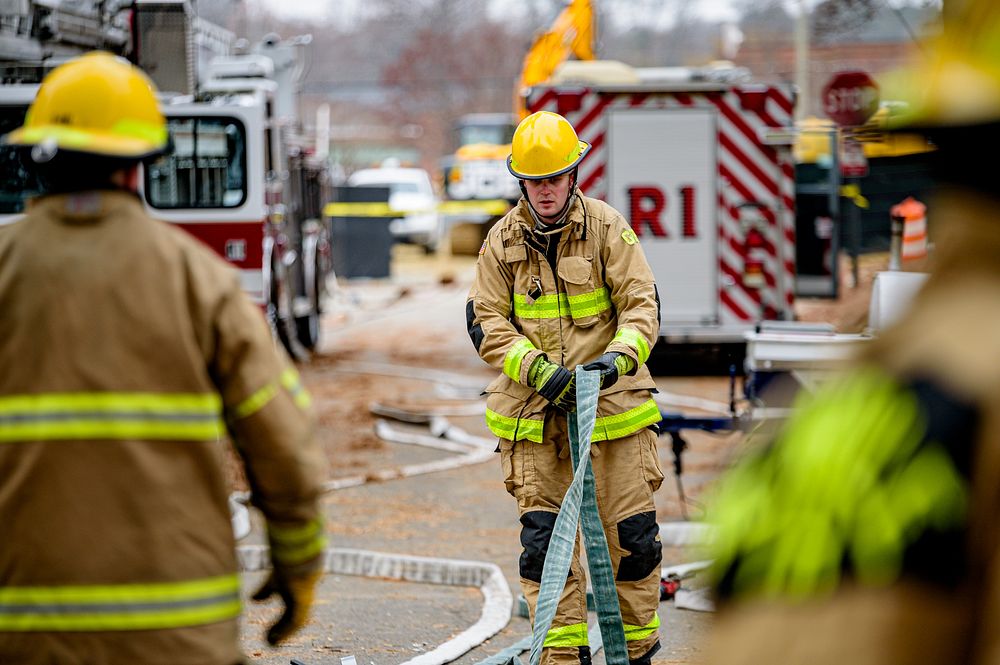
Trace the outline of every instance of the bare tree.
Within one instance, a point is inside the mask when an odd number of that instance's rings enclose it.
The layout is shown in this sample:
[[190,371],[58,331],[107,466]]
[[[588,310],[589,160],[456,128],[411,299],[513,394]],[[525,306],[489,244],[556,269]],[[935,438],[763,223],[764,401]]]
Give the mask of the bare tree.
[[814,37],[830,41],[840,36],[853,33],[861,28],[875,18],[883,4],[882,0],[823,0],[813,10],[811,16],[811,28]]
[[436,9],[437,19],[425,22],[423,28],[416,31],[411,42],[383,72],[383,83],[394,90],[381,114],[386,122],[396,125],[418,124],[423,130],[415,140],[421,149],[425,162],[434,163],[451,149],[449,138],[451,128],[460,115],[471,112],[510,112],[513,107],[515,83],[530,36],[512,32],[510,27],[481,15],[472,21],[468,15],[460,21],[448,21],[448,11],[456,11],[457,0],[443,0]]

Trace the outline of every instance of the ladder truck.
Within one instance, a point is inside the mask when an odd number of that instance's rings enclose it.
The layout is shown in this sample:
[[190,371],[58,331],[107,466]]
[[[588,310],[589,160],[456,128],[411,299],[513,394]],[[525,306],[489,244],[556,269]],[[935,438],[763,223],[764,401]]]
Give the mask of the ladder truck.
[[[88,0],[17,0],[0,19],[0,134],[20,125],[45,73],[67,59],[96,48],[124,56],[147,72],[161,93],[161,104],[174,144],[173,152],[143,168],[139,191],[151,216],[178,225],[212,248],[238,271],[244,290],[260,306],[277,338],[296,359],[304,360],[319,343],[326,280],[331,271],[330,239],[320,212],[330,192],[326,166],[297,125],[294,89],[308,37],[285,41],[270,35],[248,53],[234,54],[235,35],[195,16],[189,0],[139,0],[127,3]],[[27,198],[39,191],[11,148],[0,147],[0,224],[15,222]]]

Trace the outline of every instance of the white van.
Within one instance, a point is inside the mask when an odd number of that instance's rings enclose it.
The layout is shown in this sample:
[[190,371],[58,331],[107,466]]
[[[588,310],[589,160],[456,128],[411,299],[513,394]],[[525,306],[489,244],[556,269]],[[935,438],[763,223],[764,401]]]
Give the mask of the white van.
[[419,168],[384,167],[358,170],[348,178],[348,186],[381,186],[389,188],[389,206],[395,210],[404,211],[405,215],[391,222],[390,230],[397,240],[423,246],[427,252],[435,251],[442,235],[441,220],[437,208],[439,201],[434,192],[431,180],[426,170]]

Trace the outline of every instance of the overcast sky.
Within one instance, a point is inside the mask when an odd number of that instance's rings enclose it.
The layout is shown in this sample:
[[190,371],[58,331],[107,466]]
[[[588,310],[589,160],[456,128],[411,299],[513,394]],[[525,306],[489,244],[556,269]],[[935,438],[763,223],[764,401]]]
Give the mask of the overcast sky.
[[[358,6],[362,4],[362,0],[268,0],[259,0],[272,13],[285,18],[306,18],[316,20],[348,21],[350,17],[356,13]],[[707,20],[718,21],[736,18],[737,14],[733,8],[733,0],[681,0],[691,4],[691,12]],[[494,4],[508,9],[512,0],[499,0]],[[664,5],[668,7],[676,6],[675,1],[665,0]],[[794,4],[797,0],[787,0]]]

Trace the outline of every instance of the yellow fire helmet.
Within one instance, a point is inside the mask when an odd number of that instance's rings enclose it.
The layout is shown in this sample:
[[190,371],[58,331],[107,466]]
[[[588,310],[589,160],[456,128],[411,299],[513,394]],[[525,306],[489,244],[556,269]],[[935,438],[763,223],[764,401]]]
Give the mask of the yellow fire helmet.
[[540,111],[527,116],[518,125],[512,139],[512,151],[507,160],[508,171],[517,178],[528,180],[538,180],[557,176],[575,169],[592,147],[589,143],[579,140],[575,130],[565,118],[555,113],[544,111]]
[[167,147],[168,135],[165,119],[159,109],[154,86],[145,74],[124,59],[104,52],[92,52],[58,66],[44,78],[34,101],[27,112],[24,125],[6,135],[4,142],[12,145],[48,147],[54,152],[64,150],[113,157],[142,159],[162,152]]
[[944,28],[941,35],[934,41],[926,57],[920,59],[906,70],[886,76],[883,83],[884,99],[904,99],[909,107],[893,125],[917,127],[955,127],[977,125],[1000,121],[1000,3],[995,0],[964,0],[945,7]]

